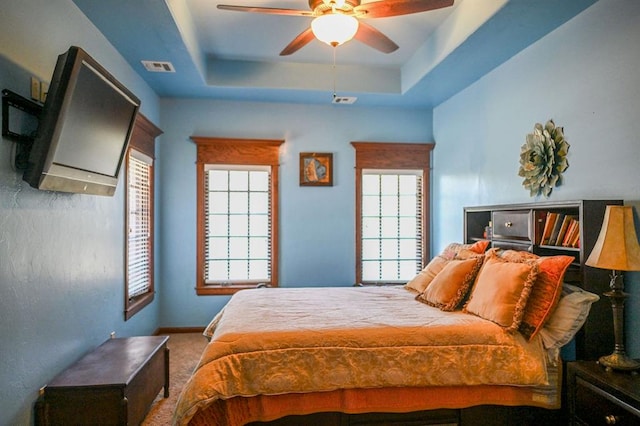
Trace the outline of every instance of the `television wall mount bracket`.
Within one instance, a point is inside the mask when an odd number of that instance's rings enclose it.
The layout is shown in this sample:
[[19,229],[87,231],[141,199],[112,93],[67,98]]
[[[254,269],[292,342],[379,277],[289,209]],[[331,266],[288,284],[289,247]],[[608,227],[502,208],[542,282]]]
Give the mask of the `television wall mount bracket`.
[[29,155],[35,136],[34,134],[22,134],[10,129],[10,121],[9,112],[12,107],[31,115],[39,119],[41,115],[43,107],[39,104],[29,100],[5,88],[2,92],[2,137],[13,140],[18,144],[15,156],[15,165],[18,170],[23,170],[27,168]]

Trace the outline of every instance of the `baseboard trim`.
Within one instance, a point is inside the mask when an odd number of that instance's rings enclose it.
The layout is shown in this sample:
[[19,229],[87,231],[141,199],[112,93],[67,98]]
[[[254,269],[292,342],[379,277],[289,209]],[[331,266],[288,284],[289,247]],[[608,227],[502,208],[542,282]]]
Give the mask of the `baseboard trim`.
[[161,327],[155,330],[154,336],[155,335],[175,334],[180,333],[202,333],[206,327]]

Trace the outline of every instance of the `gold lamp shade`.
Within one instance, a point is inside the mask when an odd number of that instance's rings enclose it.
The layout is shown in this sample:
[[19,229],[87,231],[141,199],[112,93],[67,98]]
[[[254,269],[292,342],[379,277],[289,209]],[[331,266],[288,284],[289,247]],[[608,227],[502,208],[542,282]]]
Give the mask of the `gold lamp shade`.
[[634,225],[633,210],[631,206],[610,206],[606,206],[602,227],[599,236],[589,257],[586,262],[586,265],[598,268],[622,271],[640,271],[640,249]]
[[628,295],[624,291],[623,277],[619,271],[640,271],[640,248],[635,230],[632,206],[606,206],[602,227],[599,236],[589,257],[586,261],[586,265],[598,268],[611,270],[610,291],[604,293],[611,301],[613,312],[613,320],[615,345],[613,354],[600,357],[598,362],[608,370],[634,371],[640,369],[640,362],[629,357],[626,353],[624,343],[624,303]]

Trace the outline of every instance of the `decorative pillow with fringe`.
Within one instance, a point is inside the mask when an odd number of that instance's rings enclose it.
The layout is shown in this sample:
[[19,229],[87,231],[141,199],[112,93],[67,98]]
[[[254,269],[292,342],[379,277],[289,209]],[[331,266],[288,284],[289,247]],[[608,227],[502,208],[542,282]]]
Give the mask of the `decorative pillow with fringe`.
[[423,270],[405,285],[406,289],[420,293],[426,289],[439,272],[440,273],[449,261],[456,259],[466,259],[482,255],[489,245],[489,241],[484,240],[471,244],[451,243],[444,249],[442,253],[432,259]]
[[480,255],[467,259],[456,259],[449,261],[439,274],[435,277],[425,291],[417,296],[416,299],[429,305],[437,307],[444,311],[453,311],[459,306],[466,296],[479,270],[482,265],[484,256]]
[[495,255],[490,253],[486,258],[473,287],[469,298],[462,311],[478,316],[496,323],[510,332],[517,331],[523,318],[525,307],[538,273],[538,265],[533,261],[529,260],[514,262],[504,260]]
[[465,258],[470,256],[468,255],[479,254],[484,254],[490,243],[488,240],[482,240],[471,244],[454,243],[450,243],[442,252],[439,256],[440,256],[447,260],[452,260],[457,257],[460,258]]
[[576,260],[573,256],[560,255],[554,256],[538,256],[532,253],[522,251],[506,250],[498,253],[501,258],[510,261],[534,260],[538,265],[539,271],[536,280],[532,288],[531,293],[526,305],[524,315],[519,330],[524,337],[530,340],[540,331],[557,305],[562,291],[562,284],[565,273],[570,264]]
[[405,286],[407,289],[421,293],[426,289],[437,275],[442,271],[449,261],[440,256],[437,256],[431,260],[427,266],[410,281]]

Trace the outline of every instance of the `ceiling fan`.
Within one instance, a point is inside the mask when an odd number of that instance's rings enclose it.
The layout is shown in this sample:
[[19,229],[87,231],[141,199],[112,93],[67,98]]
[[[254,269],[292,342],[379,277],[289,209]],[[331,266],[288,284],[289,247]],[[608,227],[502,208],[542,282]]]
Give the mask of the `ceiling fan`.
[[310,11],[304,10],[277,8],[227,5],[221,4],[217,5],[218,9],[235,11],[282,15],[310,17],[314,18],[310,26],[295,38],[280,52],[281,56],[292,54],[309,43],[315,38],[335,47],[349,40],[354,37],[361,42],[384,53],[390,53],[398,49],[398,45],[377,29],[361,21],[361,19],[390,17],[423,12],[443,8],[453,5],[454,0],[381,0],[365,3],[360,0],[309,0]]

